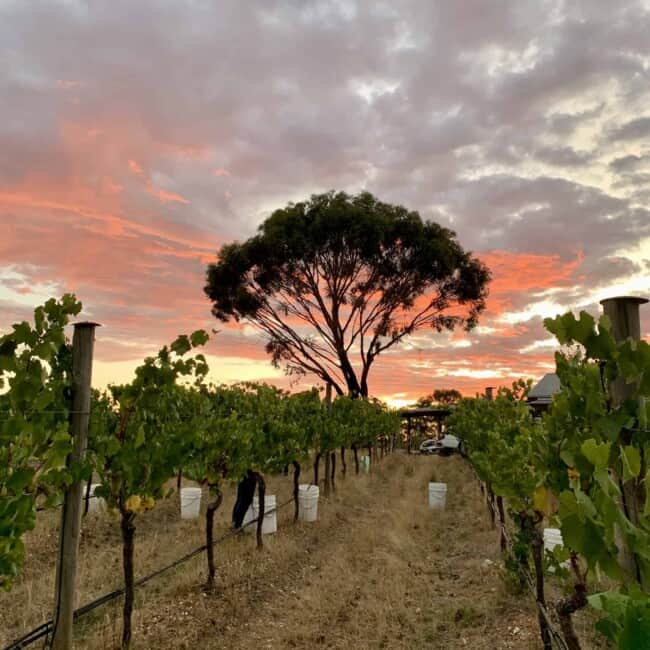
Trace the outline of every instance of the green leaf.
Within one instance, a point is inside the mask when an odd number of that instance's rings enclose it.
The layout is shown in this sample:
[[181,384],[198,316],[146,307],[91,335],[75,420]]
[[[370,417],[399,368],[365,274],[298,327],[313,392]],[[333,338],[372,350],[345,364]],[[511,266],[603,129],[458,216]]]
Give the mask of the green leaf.
[[641,459],[639,450],[632,446],[626,446],[620,448],[620,456],[623,468],[623,480],[628,481],[639,476],[641,469]]
[[593,439],[587,439],[581,446],[581,452],[593,466],[601,470],[607,466],[611,449],[611,444],[606,442],[600,443]]
[[25,468],[14,471],[10,474],[6,482],[7,487],[15,493],[21,493],[31,484],[34,474],[34,470]]
[[560,453],[560,457],[563,462],[567,465],[567,467],[571,468],[575,466],[575,457],[572,451],[567,449],[563,449]]
[[144,444],[146,437],[144,425],[140,425],[137,431],[134,442],[136,449],[140,447]]
[[594,428],[602,433],[608,440],[612,442],[616,441],[620,434],[621,430],[629,421],[629,415],[623,411],[618,411],[611,413],[609,413],[595,420],[594,424]]

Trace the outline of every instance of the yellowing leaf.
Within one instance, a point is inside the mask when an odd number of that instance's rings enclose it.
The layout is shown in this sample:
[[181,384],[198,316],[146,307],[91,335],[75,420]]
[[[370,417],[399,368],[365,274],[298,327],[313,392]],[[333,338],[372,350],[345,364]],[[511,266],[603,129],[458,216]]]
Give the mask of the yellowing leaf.
[[131,495],[127,500],[125,506],[126,510],[130,512],[139,512],[141,505],[141,497],[138,495]]
[[551,491],[544,486],[538,486],[533,493],[533,506],[535,510],[542,513],[547,516],[553,513],[556,509],[556,500]]

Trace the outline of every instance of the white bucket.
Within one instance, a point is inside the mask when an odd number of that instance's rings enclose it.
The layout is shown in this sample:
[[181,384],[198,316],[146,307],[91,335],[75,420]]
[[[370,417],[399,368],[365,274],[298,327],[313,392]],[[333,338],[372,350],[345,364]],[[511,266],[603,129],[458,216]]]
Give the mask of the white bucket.
[[[543,532],[543,540],[545,553],[546,552],[552,553],[555,547],[559,546],[563,547],[563,541],[560,529],[550,528],[546,528]],[[565,568],[570,568],[570,562],[567,560],[560,565]],[[553,572],[553,567],[550,567],[548,571]]]
[[[91,484],[88,500],[88,512],[91,513],[98,512],[106,510],[106,506],[105,499],[101,497],[95,496],[95,489],[101,486],[101,484]],[[82,501],[85,500],[85,492],[82,497]]]
[[318,503],[319,495],[319,486],[308,484],[301,484],[299,487],[298,499],[299,503],[299,519],[308,522],[313,522],[317,520]]
[[199,517],[202,491],[200,487],[186,487],[180,489],[181,503],[181,519],[193,519]]
[[[276,499],[275,495],[267,495],[265,497],[265,514],[262,526],[262,534],[269,534],[277,532],[276,503]],[[244,530],[248,532],[252,532],[257,530],[257,522],[246,526],[249,522],[256,520],[258,518],[259,508],[258,495],[254,496],[251,505],[245,514],[242,526],[245,526]]]
[[563,541],[560,529],[550,528],[546,528],[543,532],[544,547],[546,551],[552,552],[555,547],[563,545]]
[[429,501],[429,507],[433,509],[444,510],[446,506],[447,483],[440,483],[430,482],[428,487]]
[[362,472],[368,474],[370,470],[370,457],[367,455],[361,456],[360,461],[360,463]]

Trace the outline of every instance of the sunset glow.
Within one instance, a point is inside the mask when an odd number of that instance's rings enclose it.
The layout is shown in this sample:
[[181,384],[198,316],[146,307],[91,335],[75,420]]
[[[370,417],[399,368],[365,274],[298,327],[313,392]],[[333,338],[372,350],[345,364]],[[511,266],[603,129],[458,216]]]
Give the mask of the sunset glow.
[[[3,329],[49,297],[73,291],[84,304],[83,316],[102,323],[96,341],[95,385],[127,380],[140,360],[182,332],[217,328],[207,349],[213,381],[263,380],[287,387],[313,386],[313,376],[296,383],[270,364],[261,336],[250,325],[217,323],[203,292],[205,269],[223,243],[249,238],[273,209],[328,189],[368,190],[384,201],[401,204],[456,231],[461,244],[482,259],[494,273],[486,310],[478,328],[468,333],[420,332],[380,356],[370,376],[371,393],[401,406],[444,386],[469,394],[522,377],[538,378],[553,369],[554,346],[541,321],[571,308],[599,314],[601,298],[627,294],[650,296],[650,69],[649,8],[631,2],[612,25],[608,3],[486,3],[481,21],[472,20],[473,4],[408,1],[397,16],[391,3],[320,2],[233,2],[216,3],[170,2],[163,11],[156,3],[5,3],[0,8],[0,224],[0,303]],[[650,337],[650,308],[642,309],[642,336]]]

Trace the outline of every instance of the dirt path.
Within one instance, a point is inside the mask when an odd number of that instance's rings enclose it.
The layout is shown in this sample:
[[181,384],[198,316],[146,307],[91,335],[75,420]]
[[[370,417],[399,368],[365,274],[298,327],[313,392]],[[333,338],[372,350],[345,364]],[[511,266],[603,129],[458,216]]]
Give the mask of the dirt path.
[[[233,630],[205,647],[222,648],[410,648],[538,648],[531,603],[525,600],[522,604],[505,593],[496,570],[496,537],[487,526],[477,489],[459,459],[421,458],[387,460],[379,473],[364,485],[354,504],[335,513],[336,525],[329,521],[322,538],[296,568],[298,577],[293,588],[278,589],[252,613],[244,630]],[[432,474],[449,484],[449,509],[444,513],[435,513],[426,508],[426,488]]]
[[[191,573],[183,575],[172,598],[149,598],[139,606],[136,628],[137,647],[238,649],[251,648],[385,648],[389,649],[446,648],[538,648],[534,606],[528,597],[508,595],[498,571],[497,535],[488,525],[478,489],[461,459],[396,456],[384,459],[369,477],[351,477],[340,483],[336,496],[322,501],[318,524],[291,525],[288,512],[280,521],[280,533],[267,539],[267,548],[261,554],[254,550],[251,539],[236,540],[221,551],[221,589],[211,596],[201,593]],[[441,513],[427,509],[427,484],[435,473],[435,479],[449,483],[448,510]]]
[[[218,585],[214,593],[204,594],[205,557],[199,557],[137,591],[133,649],[215,649],[313,648],[414,650],[420,648],[518,649],[539,648],[534,603],[529,595],[511,595],[501,577],[497,534],[489,526],[479,490],[462,459],[412,456],[396,453],[377,462],[371,475],[340,478],[336,494],[319,502],[319,522],[293,524],[291,506],[278,513],[278,534],[265,537],[265,550],[257,552],[252,535],[241,535],[217,547]],[[202,542],[202,519],[181,523],[172,504],[163,504],[158,514],[143,520],[136,541],[138,576]],[[97,519],[86,523],[81,581],[86,591],[81,602],[121,584],[120,549],[114,522]],[[43,620],[50,597],[52,554],[49,538],[34,534],[30,569],[12,596],[29,596],[32,611],[16,632]],[[106,650],[119,647],[121,624],[121,600],[86,618],[76,627],[77,648]],[[449,483],[448,506],[444,513],[427,507],[427,485],[430,479]],[[291,497],[291,480],[281,476],[268,479],[269,492],[276,495],[280,503]],[[11,595],[5,595],[3,619],[15,622]],[[227,529],[231,495],[219,516],[219,530]]]

